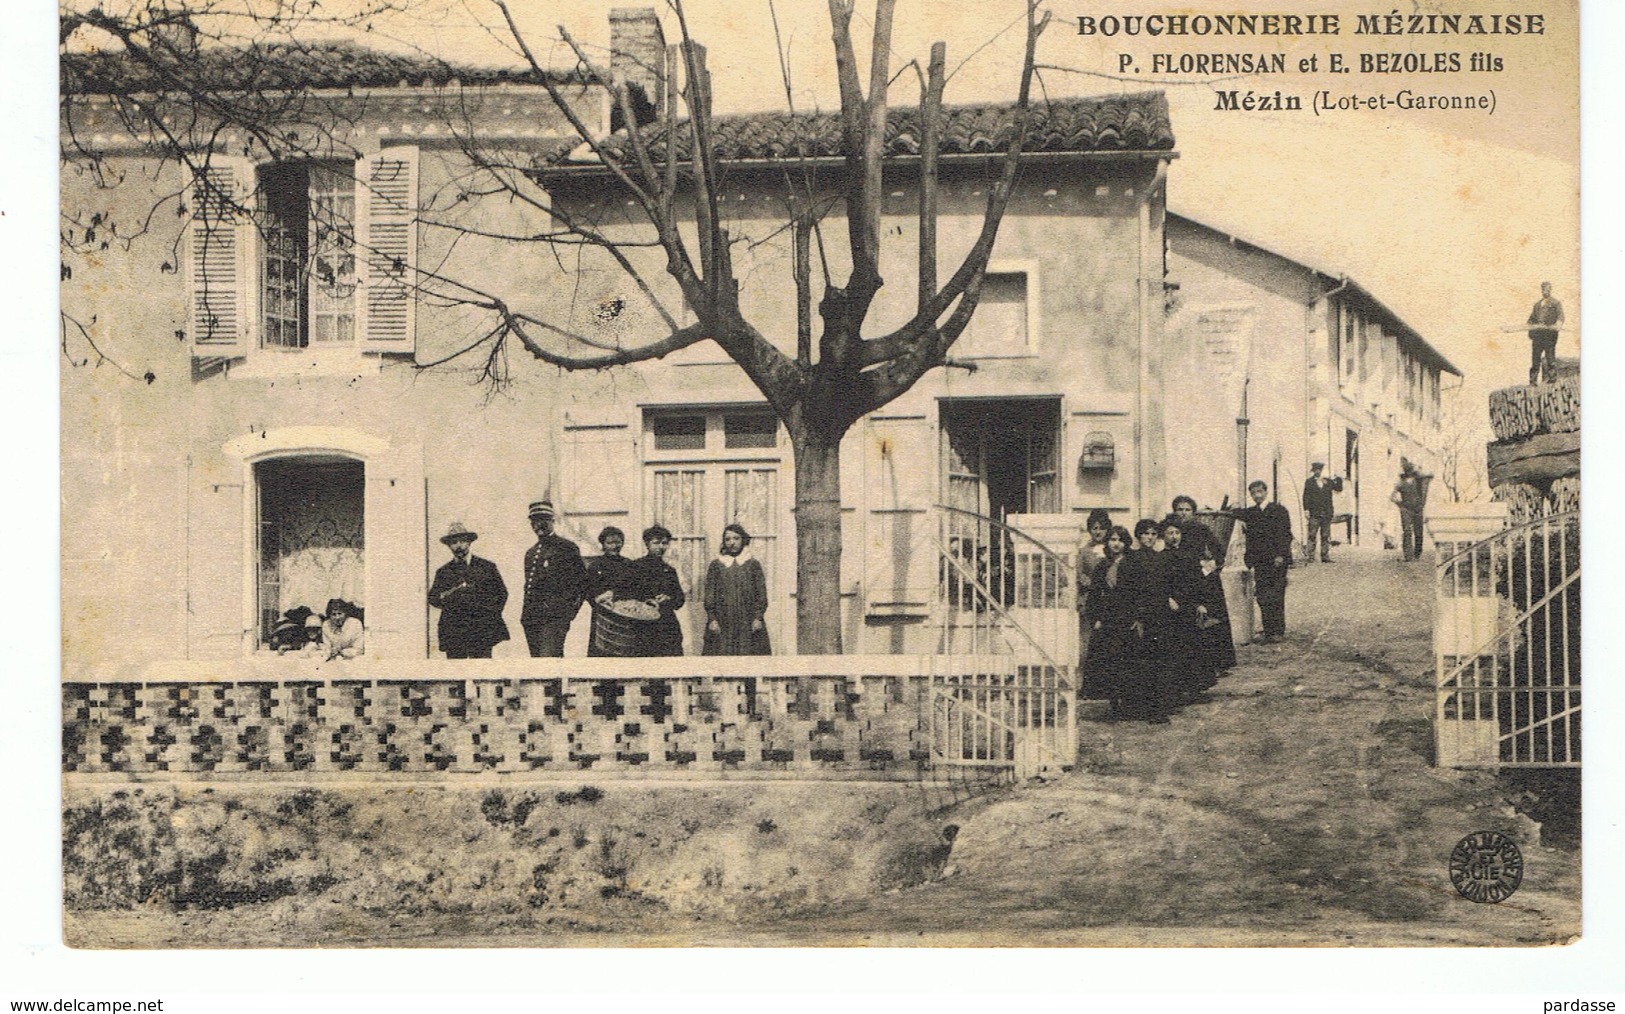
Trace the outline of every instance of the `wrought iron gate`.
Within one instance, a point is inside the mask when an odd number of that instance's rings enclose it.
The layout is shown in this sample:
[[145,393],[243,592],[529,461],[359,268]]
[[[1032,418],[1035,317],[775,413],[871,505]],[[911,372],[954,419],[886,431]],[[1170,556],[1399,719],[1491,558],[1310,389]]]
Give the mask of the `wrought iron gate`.
[[1474,544],[1440,544],[1437,571],[1435,622],[1437,762],[1444,767],[1574,767],[1581,762],[1580,551],[1579,511],[1551,514],[1505,530]]
[[974,512],[940,506],[939,516],[936,672],[932,675],[931,730],[933,763],[953,767],[1010,768],[1019,776],[1072,766],[1076,756],[1076,688],[1077,626],[1075,578],[1070,562],[1018,529]]

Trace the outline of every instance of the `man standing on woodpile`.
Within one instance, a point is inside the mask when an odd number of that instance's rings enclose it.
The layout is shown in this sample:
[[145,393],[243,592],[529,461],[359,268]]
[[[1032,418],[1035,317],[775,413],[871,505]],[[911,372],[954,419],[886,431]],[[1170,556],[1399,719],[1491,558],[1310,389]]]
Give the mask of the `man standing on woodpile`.
[[1285,635],[1285,597],[1287,585],[1287,571],[1292,555],[1291,518],[1286,508],[1278,502],[1265,504],[1269,486],[1263,480],[1254,480],[1247,488],[1254,505],[1235,512],[1235,516],[1244,523],[1246,540],[1245,563],[1254,573],[1256,598],[1262,618],[1263,632],[1257,643],[1263,644],[1279,642]]
[[537,542],[526,552],[524,596],[521,618],[531,657],[562,657],[565,640],[572,622],[584,600],[587,587],[587,573],[576,543],[554,534],[556,511],[550,499],[531,503],[528,514]]
[[1531,342],[1531,361],[1528,383],[1533,386],[1540,378],[1546,383],[1553,383],[1556,373],[1555,351],[1560,328],[1564,320],[1564,312],[1561,302],[1552,297],[1552,284],[1547,281],[1541,283],[1541,298],[1534,304],[1527,322],[1529,327],[1528,336]]

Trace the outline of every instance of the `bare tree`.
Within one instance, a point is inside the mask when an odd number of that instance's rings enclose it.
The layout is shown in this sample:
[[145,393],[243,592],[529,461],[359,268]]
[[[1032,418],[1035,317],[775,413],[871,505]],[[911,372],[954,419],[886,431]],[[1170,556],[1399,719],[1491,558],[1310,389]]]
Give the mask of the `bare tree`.
[[[838,83],[844,164],[833,201],[821,201],[810,179],[787,180],[787,227],[793,235],[797,325],[796,355],[787,354],[741,311],[734,238],[718,198],[721,173],[705,49],[690,38],[681,0],[673,0],[682,43],[668,50],[659,122],[606,139],[595,135],[546,75],[504,0],[495,0],[514,41],[614,186],[635,204],[645,236],[638,241],[612,236],[552,205],[545,206],[566,239],[607,253],[659,313],[664,331],[640,343],[611,345],[518,310],[499,297],[476,301],[499,317],[489,337],[495,348],[512,339],[534,358],[570,370],[600,369],[656,359],[708,339],[717,343],[760,391],[786,427],[794,451],[798,645],[803,653],[840,652],[840,442],[856,420],[899,397],[931,369],[951,364],[947,354],[976,311],[985,269],[1013,188],[1027,129],[1036,44],[1049,19],[1032,0],[1027,1],[1024,60],[1013,110],[1013,129],[998,177],[988,191],[979,236],[943,284],[937,284],[937,160],[945,75],[946,46],[936,43],[920,80],[919,227],[916,313],[888,333],[865,337],[865,326],[880,288],[882,181],[893,69],[891,38],[895,0],[876,0],[866,90],[852,36],[853,0],[828,0]],[[830,278],[827,265],[816,300],[810,241],[826,242],[818,224],[836,206],[845,212],[850,270],[843,282]],[[640,242],[658,247],[694,321],[685,326],[654,297],[655,288],[626,253]],[[562,26],[559,35],[574,52],[588,79],[608,89],[624,123],[637,124],[636,93],[608,70],[597,66]],[[495,178],[518,190],[538,174],[515,173],[512,166],[488,164]],[[696,235],[692,244],[679,227],[691,221]],[[812,333],[815,305],[820,328]]]
[[[659,318],[657,332],[609,342],[477,285],[416,264],[419,296],[488,313],[491,324],[455,355],[483,353],[488,376],[501,380],[510,346],[565,370],[597,370],[655,360],[706,340],[714,341],[758,388],[786,428],[794,451],[798,643],[804,653],[840,652],[840,442],[855,421],[906,393],[927,371],[954,364],[948,354],[976,311],[987,263],[1015,183],[1027,130],[1037,42],[1049,19],[1034,0],[1025,0],[1025,44],[1009,139],[988,192],[976,241],[939,284],[937,237],[938,150],[946,75],[944,43],[935,43],[919,79],[918,266],[914,315],[898,327],[866,337],[881,278],[883,180],[891,88],[902,68],[893,68],[892,27],[896,0],[875,0],[866,87],[853,38],[854,0],[827,0],[839,94],[842,167],[833,184],[786,172],[786,222],[795,250],[796,354],[788,354],[742,311],[730,217],[718,196],[727,166],[719,154],[705,49],[690,36],[682,0],[670,0],[682,39],[663,53],[661,94],[649,95],[592,59],[562,26],[558,38],[577,59],[576,81],[607,90],[622,130],[606,138],[581,114],[567,78],[545,67],[504,0],[491,0],[528,70],[526,80],[541,85],[609,184],[635,207],[632,236],[584,219],[544,194],[553,166],[518,152],[497,150],[471,130],[460,132],[469,168],[460,198],[503,195],[551,221],[546,230],[491,237],[607,256]],[[268,9],[229,0],[147,0],[123,15],[63,12],[62,41],[89,29],[115,39],[141,87],[72,79],[77,66],[64,55],[64,161],[113,187],[121,184],[97,146],[83,142],[76,125],[88,94],[105,105],[134,142],[186,168],[185,179],[208,180],[209,156],[230,141],[269,158],[331,157],[356,106],[302,90],[293,58],[303,51],[302,33],[319,22],[360,27],[395,0],[377,0],[364,12],[332,20],[316,0],[280,0]],[[182,220],[203,210],[185,208],[185,190],[156,195],[143,222],[116,222],[104,211],[63,218],[64,251],[82,251],[142,236],[168,207]],[[816,279],[811,250],[826,251],[823,219],[838,212],[846,216],[846,278],[832,278],[829,255]],[[239,62],[201,75],[199,34]],[[693,322],[661,303],[657,290],[674,283]],[[647,276],[645,250],[659,251],[669,283]],[[422,215],[425,228],[468,229],[429,210]],[[90,327],[71,324],[101,359]],[[241,195],[215,193],[218,202],[241,201]]]
[[1439,481],[1446,488],[1453,502],[1472,502],[1487,494],[1487,462],[1485,448],[1490,435],[1481,402],[1475,403],[1468,398],[1463,387],[1459,385],[1445,393],[1441,406],[1440,419]]

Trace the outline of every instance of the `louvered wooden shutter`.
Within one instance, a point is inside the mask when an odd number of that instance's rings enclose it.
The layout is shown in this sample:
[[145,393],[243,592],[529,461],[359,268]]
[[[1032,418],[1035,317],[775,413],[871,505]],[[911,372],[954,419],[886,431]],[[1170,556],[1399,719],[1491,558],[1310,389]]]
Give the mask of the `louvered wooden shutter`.
[[246,355],[250,325],[249,307],[252,301],[248,286],[253,285],[252,222],[247,210],[254,190],[255,171],[251,162],[214,155],[196,175],[188,193],[191,219],[188,253],[189,335],[195,357],[232,357]]
[[417,279],[413,270],[417,249],[418,148],[409,146],[388,148],[357,161],[357,215],[360,220],[358,234],[363,266],[362,298],[358,309],[365,348],[375,351],[413,352],[415,341],[415,288]]

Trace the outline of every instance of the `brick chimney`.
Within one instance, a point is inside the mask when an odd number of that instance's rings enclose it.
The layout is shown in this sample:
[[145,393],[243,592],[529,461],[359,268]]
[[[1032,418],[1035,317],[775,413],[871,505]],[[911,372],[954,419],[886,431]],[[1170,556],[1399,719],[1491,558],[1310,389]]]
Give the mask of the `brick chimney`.
[[[627,85],[637,124],[642,125],[658,118],[663,100],[666,41],[658,18],[653,8],[615,7],[609,12],[611,60],[610,67],[614,80]],[[611,106],[611,129],[618,130],[625,126],[618,106]]]

